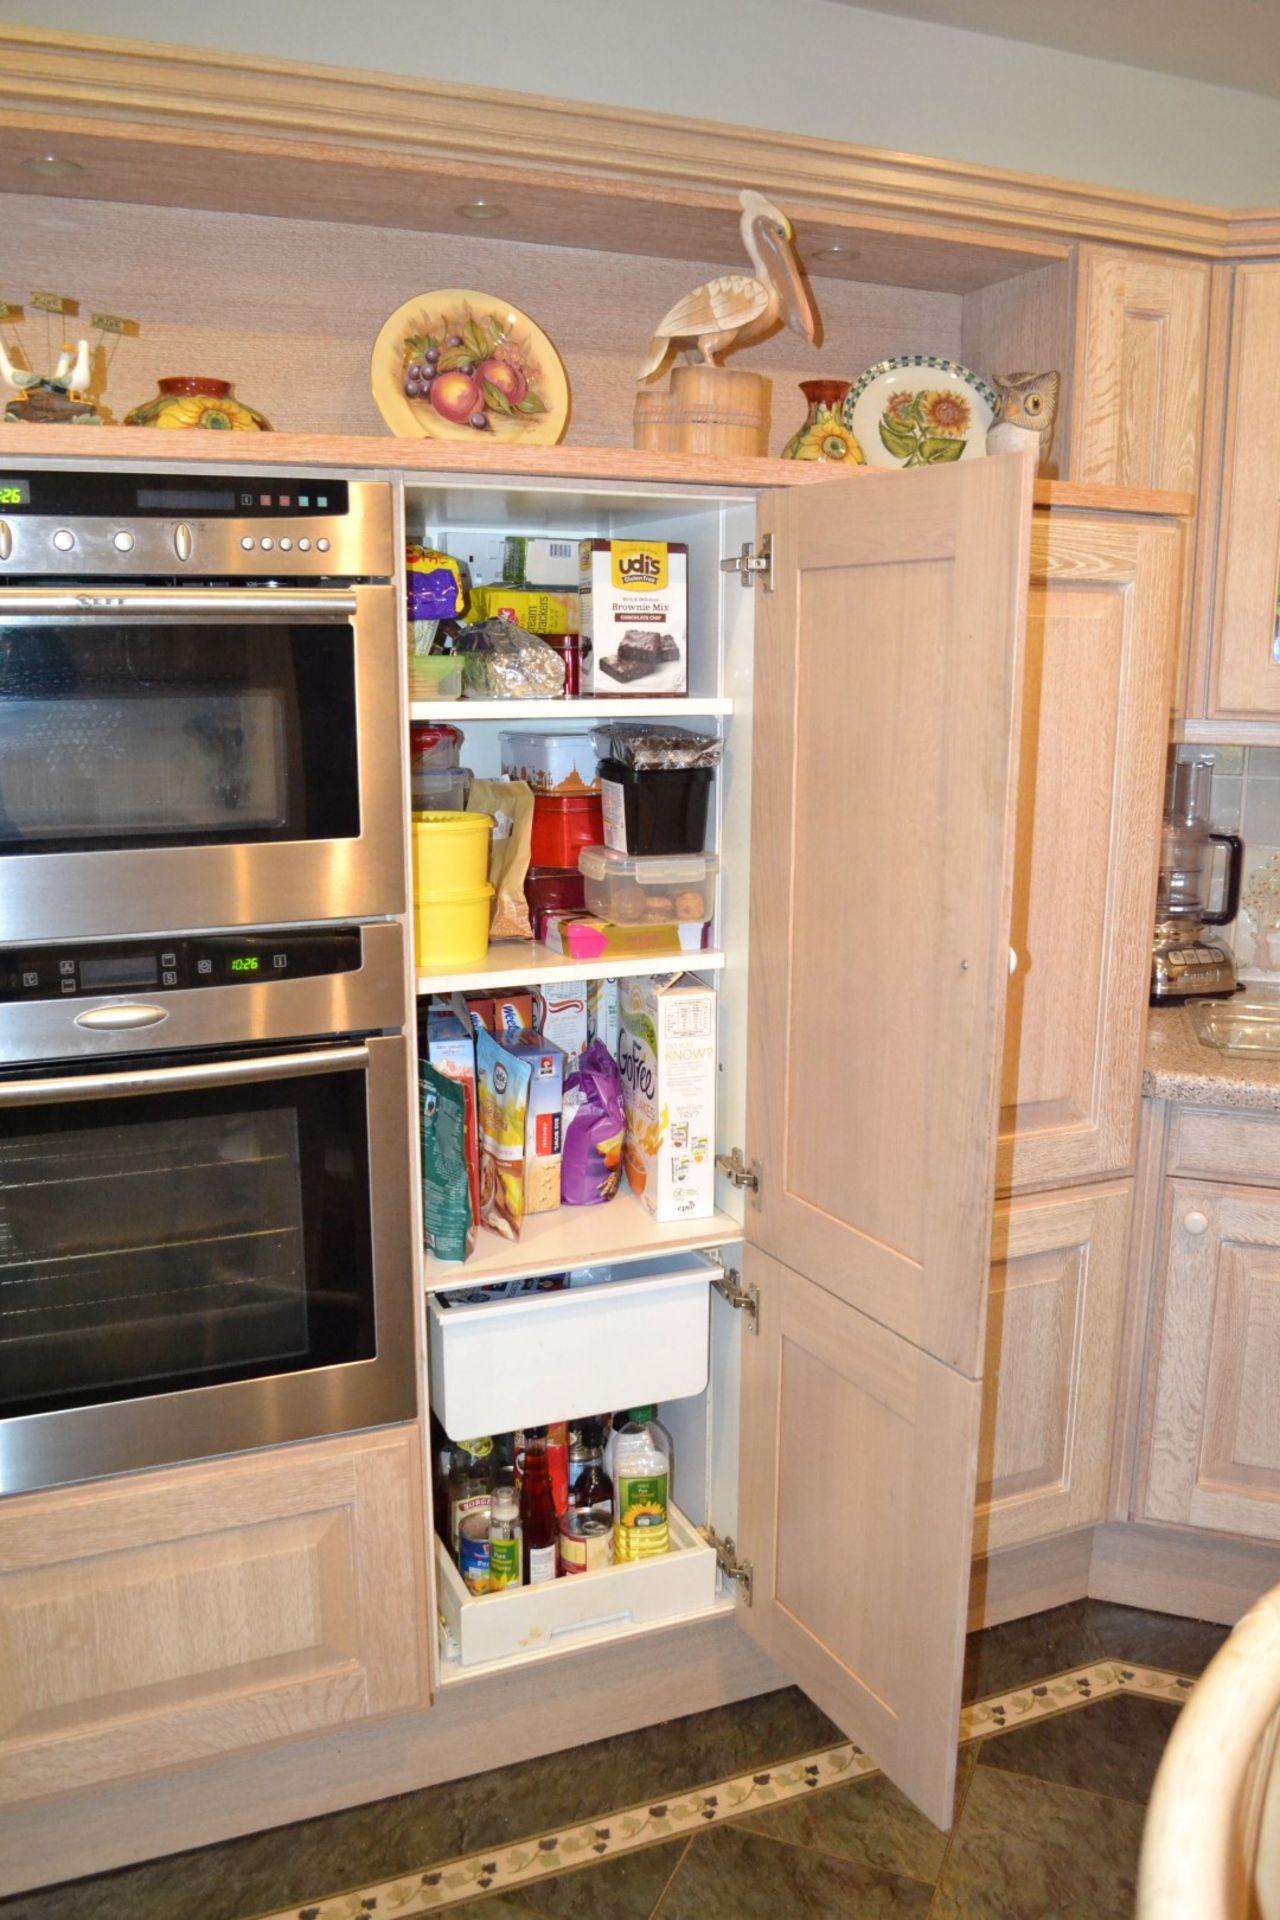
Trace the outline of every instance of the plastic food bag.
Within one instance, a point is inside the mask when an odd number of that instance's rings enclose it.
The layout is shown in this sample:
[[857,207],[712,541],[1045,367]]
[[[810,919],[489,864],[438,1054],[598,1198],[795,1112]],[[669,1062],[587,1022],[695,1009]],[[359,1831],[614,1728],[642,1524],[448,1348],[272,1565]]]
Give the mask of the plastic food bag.
[[715,767],[721,759],[723,744],[720,738],[679,727],[640,722],[621,721],[593,728],[591,738],[600,760],[615,760],[625,767],[640,771]]
[[494,888],[491,916],[490,938],[495,941],[513,939],[533,940],[532,924],[525,892],[525,883],[530,864],[534,803],[533,789],[526,782],[515,780],[472,780],[468,803],[470,810],[491,814],[495,822],[490,844],[489,879]]
[[524,1179],[527,1108],[532,1065],[503,1049],[483,1026],[476,1030],[481,1222],[512,1242],[520,1238],[524,1211]]
[[463,609],[464,595],[459,563],[447,554],[409,542],[406,553],[407,616],[412,654],[430,654],[441,620],[453,619]]
[[421,1059],[419,1063],[423,1145],[425,1236],[428,1250],[441,1260],[465,1260],[475,1245],[466,1149],[466,1096],[463,1086]]
[[613,1199],[620,1184],[626,1117],[619,1069],[608,1049],[597,1039],[584,1050],[577,1068],[565,1081],[565,1110],[576,1095],[577,1103],[567,1121],[562,1152],[561,1177],[562,1202],[567,1205],[594,1205]]
[[494,618],[458,629],[457,642],[463,654],[463,680],[465,697],[486,699],[563,698],[565,687],[565,661],[554,649],[537,636],[504,619]]

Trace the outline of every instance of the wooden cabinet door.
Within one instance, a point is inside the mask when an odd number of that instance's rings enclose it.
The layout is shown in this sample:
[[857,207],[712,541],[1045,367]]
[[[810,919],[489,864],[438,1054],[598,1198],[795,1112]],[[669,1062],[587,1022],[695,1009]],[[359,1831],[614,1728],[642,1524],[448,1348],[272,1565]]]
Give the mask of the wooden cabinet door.
[[1280,714],[1280,654],[1277,599],[1280,576],[1280,265],[1262,265],[1237,268],[1232,303],[1228,406],[1221,484],[1207,718],[1275,720]]
[[1080,250],[1070,467],[1071,479],[1127,487],[1199,491],[1211,272],[1206,264],[1087,246]]
[[1280,1540],[1280,1194],[1270,1190],[1218,1187],[1190,1180],[1168,1180],[1153,1307],[1140,1512],[1148,1519]]
[[427,1703],[425,1563],[418,1432],[415,1428],[264,1452],[234,1461],[136,1476],[0,1503],[0,1804],[11,1804],[148,1773]]
[[760,519],[774,542],[774,591],[758,605],[755,680],[747,1122],[747,1156],[761,1165],[760,1205],[747,1208],[745,1274],[760,1290],[760,1333],[743,1341],[739,1547],[755,1568],[752,1604],[740,1603],[741,1623],[940,1825],[950,1820],[968,1581],[991,1207],[997,1076],[1007,964],[1011,768],[1028,561],[1031,461],[1023,456],[847,479],[766,498]]
[[1005,1201],[996,1208],[979,1461],[975,1553],[982,1554],[1101,1522],[1106,1516],[1131,1190],[1129,1183]]
[[1010,985],[1002,1082],[998,1186],[1007,1192],[1052,1187],[1131,1172],[1136,1149],[1164,772],[1168,692],[1176,636],[1182,543],[1180,524],[1129,515],[1051,510],[1034,517],[1011,941],[1018,965]]

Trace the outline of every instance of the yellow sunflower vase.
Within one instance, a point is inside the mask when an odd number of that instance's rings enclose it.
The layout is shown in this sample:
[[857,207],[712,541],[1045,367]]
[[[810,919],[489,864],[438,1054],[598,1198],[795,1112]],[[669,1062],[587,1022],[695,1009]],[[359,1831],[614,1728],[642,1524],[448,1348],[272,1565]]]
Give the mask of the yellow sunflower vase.
[[271,431],[269,423],[262,414],[234,397],[231,382],[205,377],[186,376],[160,379],[156,396],[126,414],[124,425],[172,429],[201,429],[251,431]]
[[788,459],[825,462],[844,461],[854,465],[865,464],[863,451],[858,441],[841,419],[841,404],[851,384],[847,381],[832,379],[817,379],[798,383],[808,405],[808,412],[804,423],[783,448],[782,457]]

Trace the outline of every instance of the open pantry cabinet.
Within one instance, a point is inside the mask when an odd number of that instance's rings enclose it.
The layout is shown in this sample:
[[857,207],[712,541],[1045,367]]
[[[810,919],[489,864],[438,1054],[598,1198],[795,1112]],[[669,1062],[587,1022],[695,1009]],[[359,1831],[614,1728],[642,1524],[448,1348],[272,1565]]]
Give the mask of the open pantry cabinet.
[[[690,697],[686,700],[414,704],[414,718],[446,718],[464,727],[466,764],[496,775],[502,726],[585,727],[606,711],[716,727],[726,740],[708,837],[722,861],[711,947],[689,961],[718,994],[717,1212],[661,1226],[626,1191],[608,1206],[535,1215],[516,1244],[484,1232],[465,1267],[426,1261],[432,1403],[459,1437],[653,1398],[674,1439],[672,1552],[666,1558],[509,1593],[469,1597],[444,1547],[436,1555],[440,1690],[726,1610],[941,1826],[950,1822],[975,1483],[1010,896],[1014,733],[1030,550],[1032,463],[1005,457],[765,491],[488,478],[405,479],[406,532],[484,563],[495,531],[686,540],[690,559]],[[589,963],[505,943],[471,974],[417,975],[418,995],[657,969],[653,961]],[[442,1297],[455,1289],[604,1263],[610,1283],[480,1308],[480,1329]],[[725,570],[747,548],[772,560],[766,575]]]

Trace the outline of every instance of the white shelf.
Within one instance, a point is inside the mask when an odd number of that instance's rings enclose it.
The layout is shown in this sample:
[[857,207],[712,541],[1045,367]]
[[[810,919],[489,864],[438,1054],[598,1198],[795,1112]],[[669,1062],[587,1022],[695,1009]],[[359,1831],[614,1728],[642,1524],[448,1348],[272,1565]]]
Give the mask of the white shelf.
[[693,1250],[734,1243],[742,1239],[742,1225],[721,1211],[695,1220],[658,1223],[624,1186],[613,1201],[595,1207],[562,1207],[551,1212],[526,1217],[520,1241],[511,1242],[483,1227],[477,1229],[476,1253],[464,1263],[444,1261],[426,1255],[426,1281],[428,1293],[461,1286],[481,1286],[501,1280],[561,1272],[571,1267],[626,1263],[674,1251]]
[[410,701],[410,719],[420,722],[449,722],[462,726],[468,721],[503,721],[514,728],[527,721],[562,721],[585,725],[596,719],[632,718],[636,719],[721,717],[733,714],[732,696],[666,697],[483,700],[473,699]]
[[492,944],[482,966],[441,973],[417,973],[416,988],[418,996],[534,984],[556,979],[587,980],[641,976],[685,970],[701,974],[723,970],[726,958],[722,950],[710,949],[627,957],[609,955],[595,961],[559,954],[541,944],[510,941]]

